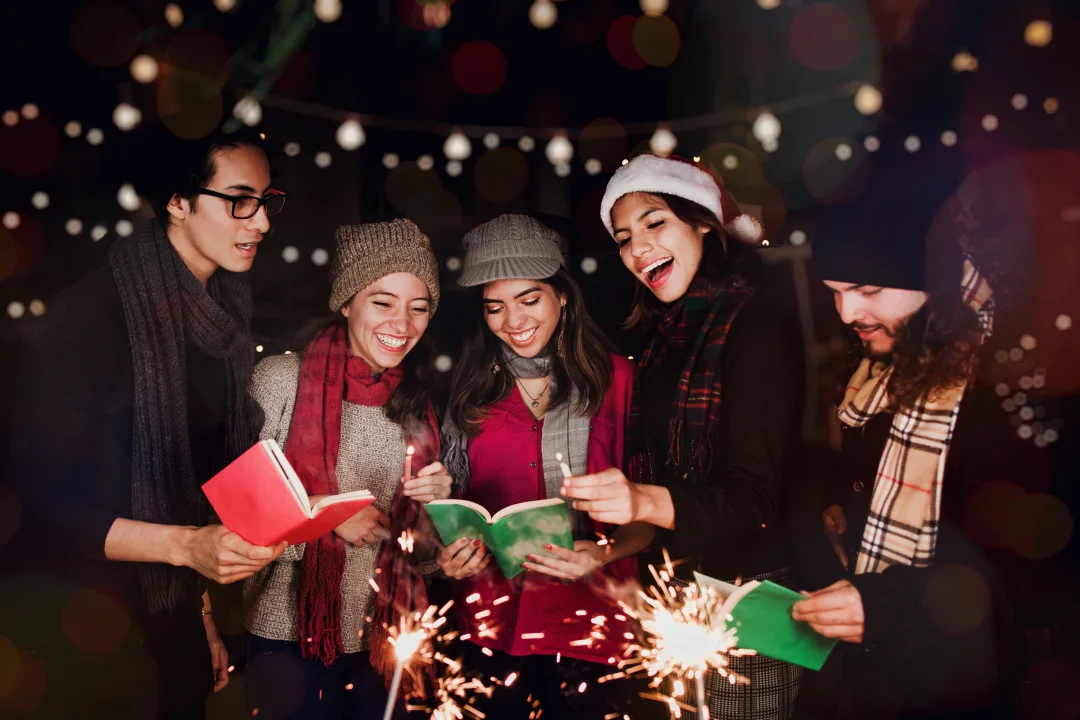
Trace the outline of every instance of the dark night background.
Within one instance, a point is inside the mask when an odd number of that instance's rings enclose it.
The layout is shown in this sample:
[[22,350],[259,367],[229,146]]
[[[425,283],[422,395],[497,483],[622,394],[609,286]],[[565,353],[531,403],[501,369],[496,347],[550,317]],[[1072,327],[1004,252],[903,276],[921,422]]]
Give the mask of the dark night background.
[[[121,184],[136,183],[147,164],[140,139],[149,132],[200,135],[231,119],[235,103],[250,92],[261,98],[261,130],[272,144],[275,185],[289,193],[288,205],[261,248],[251,275],[255,293],[254,333],[265,355],[300,348],[306,327],[326,315],[327,265],[316,264],[319,249],[332,251],[335,225],[408,216],[430,234],[442,265],[444,301],[430,331],[443,354],[455,357],[466,298],[454,285],[463,232],[503,212],[536,213],[566,234],[570,264],[593,314],[627,354],[640,352],[642,340],[619,329],[634,287],[597,215],[603,187],[621,160],[646,150],[657,124],[668,125],[678,138],[677,153],[709,164],[742,203],[762,218],[771,245],[761,250],[803,334],[810,367],[805,435],[814,446],[825,442],[827,411],[840,376],[845,351],[838,321],[808,262],[818,217],[826,205],[854,199],[872,176],[914,148],[979,195],[979,260],[1000,273],[1003,299],[983,378],[998,385],[1017,430],[1046,448],[1055,475],[1047,506],[1033,532],[1047,548],[1044,615],[1035,623],[1046,637],[1039,676],[1061,688],[1080,717],[1080,607],[1073,519],[1079,507],[1080,301],[1074,292],[1080,264],[1080,5],[1072,0],[760,0],[566,0],[553,3],[558,19],[547,30],[533,27],[529,0],[344,0],[340,18],[328,23],[315,18],[310,0],[240,0],[226,13],[226,0],[184,0],[179,28],[166,22],[166,3],[155,0],[48,2],[5,2],[0,13],[0,113],[0,260],[1,397],[18,379],[10,369],[11,349],[47,309],[50,298],[100,264],[124,219],[138,232],[149,217],[149,205],[127,212],[116,200]],[[456,127],[468,134],[473,149],[456,177],[449,173],[442,143]],[[753,121],[767,109],[782,123],[778,149],[768,153],[752,132]],[[564,178],[544,155],[549,138],[565,131],[575,150]],[[334,140],[337,127],[354,113],[367,133],[363,147],[348,152]],[[156,59],[161,73],[148,85],[133,81],[129,63],[142,53]],[[123,101],[141,110],[141,126],[126,133],[113,124],[113,110]],[[852,100],[863,83],[881,91],[881,108],[864,116]],[[1032,21],[1052,23],[1052,40],[1033,45],[1030,38]],[[0,509],[0,546],[17,519]],[[667,6],[659,17],[642,17],[642,6]],[[104,132],[99,146],[86,141],[92,127]],[[521,136],[535,139],[535,150],[518,150]],[[498,135],[499,149],[484,147],[488,132]],[[47,193],[48,207],[35,207],[34,194]],[[329,153],[330,166],[317,166],[316,153]],[[72,120],[82,127],[75,138],[64,131]],[[416,163],[425,154],[434,161],[427,171]]]

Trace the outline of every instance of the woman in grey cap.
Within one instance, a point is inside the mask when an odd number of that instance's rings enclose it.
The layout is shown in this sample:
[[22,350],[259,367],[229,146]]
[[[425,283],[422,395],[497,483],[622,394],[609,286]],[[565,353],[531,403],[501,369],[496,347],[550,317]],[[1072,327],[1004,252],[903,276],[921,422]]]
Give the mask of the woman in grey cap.
[[[251,392],[266,414],[260,438],[277,440],[313,502],[325,495],[367,489],[377,501],[317,541],[292,547],[245,584],[249,636],[248,691],[252,713],[263,717],[331,720],[372,717],[371,708],[386,705],[383,673],[389,666],[384,623],[396,624],[392,611],[425,610],[427,601],[415,554],[397,550],[398,542],[384,542],[421,522],[419,503],[449,497],[451,480],[437,460],[439,436],[432,396],[430,357],[421,341],[439,301],[438,268],[427,237],[409,220],[339,227],[336,234],[336,256],[330,272],[332,289],[329,306],[343,320],[317,335],[301,353],[269,357],[256,367]],[[413,445],[415,477],[402,483],[407,447]],[[370,583],[378,572],[380,591],[376,596]],[[406,716],[400,704],[394,718]]]
[[[563,478],[558,455],[578,474],[622,466],[625,421],[631,393],[633,364],[609,350],[610,344],[586,313],[580,290],[564,268],[559,235],[533,218],[521,215],[504,215],[472,230],[464,239],[466,255],[459,285],[476,288],[477,326],[458,363],[444,429],[443,460],[454,479],[455,496],[483,505],[492,514],[511,504],[557,497]],[[499,720],[530,716],[536,700],[549,715],[568,711],[572,717],[594,718],[629,709],[611,691],[622,692],[617,683],[596,687],[596,677],[611,672],[607,659],[620,654],[617,643],[624,628],[608,627],[610,640],[581,645],[596,615],[612,618],[620,612],[609,592],[637,576],[633,555],[646,545],[652,533],[646,524],[629,524],[615,531],[613,543],[599,544],[599,533],[611,530],[590,520],[586,514],[570,511],[575,550],[548,546],[549,556],[532,555],[515,578],[507,580],[479,540],[454,542],[439,553],[439,565],[454,582],[460,631],[470,637],[466,661],[502,677],[516,671],[518,681],[496,693],[482,709]],[[563,692],[584,684],[588,692]]]

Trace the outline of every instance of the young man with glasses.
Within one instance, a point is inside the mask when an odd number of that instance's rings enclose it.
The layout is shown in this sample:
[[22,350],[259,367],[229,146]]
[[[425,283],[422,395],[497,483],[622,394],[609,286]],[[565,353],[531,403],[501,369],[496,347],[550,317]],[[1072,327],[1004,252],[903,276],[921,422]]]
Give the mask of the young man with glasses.
[[14,469],[23,519],[17,536],[6,548],[0,594],[11,607],[0,613],[0,633],[46,670],[46,682],[35,708],[43,717],[202,718],[207,693],[228,683],[228,659],[211,616],[206,582],[235,583],[253,575],[280,554],[284,547],[254,547],[211,519],[199,486],[257,440],[262,415],[247,392],[255,355],[250,332],[251,294],[246,275],[273,216],[283,209],[286,195],[272,188],[267,155],[257,134],[223,135],[155,150],[155,174],[144,187],[157,215],[141,236],[117,239],[109,250],[109,262],[49,303],[51,311],[28,345],[14,443]]

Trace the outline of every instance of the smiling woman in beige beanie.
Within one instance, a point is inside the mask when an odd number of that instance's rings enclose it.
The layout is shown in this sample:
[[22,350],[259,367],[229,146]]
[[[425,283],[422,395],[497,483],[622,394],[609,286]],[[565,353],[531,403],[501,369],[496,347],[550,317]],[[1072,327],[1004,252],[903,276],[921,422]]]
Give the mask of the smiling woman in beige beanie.
[[[330,308],[345,320],[317,335],[302,353],[266,358],[255,370],[252,392],[267,416],[260,438],[277,440],[313,501],[325,495],[367,489],[377,501],[318,541],[291,548],[247,584],[250,705],[273,717],[366,718],[364,707],[384,707],[387,693],[379,673],[387,664],[384,622],[395,624],[392,612],[426,607],[426,597],[415,554],[400,552],[392,539],[421,522],[420,503],[449,497],[451,480],[438,461],[439,443],[429,380],[430,357],[421,341],[439,302],[438,267],[427,237],[411,221],[400,219],[392,222],[342,226],[336,232],[336,255],[330,271]],[[415,447],[415,477],[402,484],[407,445]],[[369,582],[378,574],[380,591],[377,598]],[[401,706],[394,718],[405,716]]]

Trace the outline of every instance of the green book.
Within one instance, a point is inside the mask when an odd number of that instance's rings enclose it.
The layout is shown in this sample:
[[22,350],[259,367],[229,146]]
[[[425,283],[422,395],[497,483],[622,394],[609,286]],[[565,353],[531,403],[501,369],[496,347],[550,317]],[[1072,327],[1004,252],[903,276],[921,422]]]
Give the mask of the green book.
[[802,594],[769,581],[750,581],[738,587],[695,572],[695,580],[701,589],[712,588],[725,600],[719,612],[725,627],[736,627],[737,647],[756,651],[760,655],[794,664],[816,671],[820,670],[837,641],[820,635],[804,622],[794,620],[791,614],[794,603],[805,598]]
[[510,579],[523,571],[522,564],[530,554],[552,556],[544,548],[545,543],[573,550],[573,540],[566,502],[559,498],[513,504],[492,515],[481,505],[463,500],[438,500],[426,503],[424,507],[435,526],[443,543],[448,545],[462,538],[481,539],[493,555],[505,577]]

